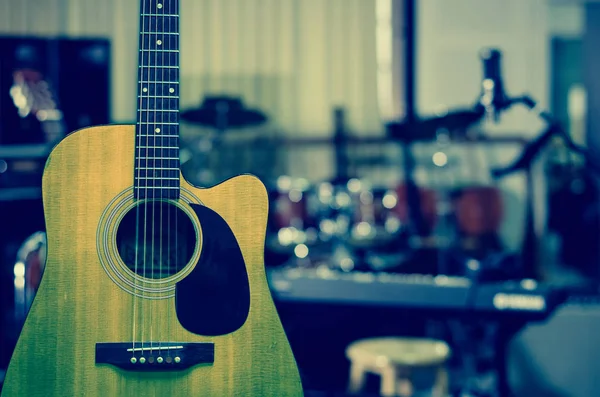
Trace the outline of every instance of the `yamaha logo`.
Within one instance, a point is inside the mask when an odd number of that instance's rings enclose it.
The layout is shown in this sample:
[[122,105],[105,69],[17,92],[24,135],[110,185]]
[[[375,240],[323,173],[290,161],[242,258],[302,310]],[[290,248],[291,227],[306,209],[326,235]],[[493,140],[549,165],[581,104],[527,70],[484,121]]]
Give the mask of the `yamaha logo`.
[[533,295],[513,294],[499,293],[494,296],[493,303],[494,307],[500,310],[511,309],[516,310],[543,311],[546,307],[545,297],[538,295]]

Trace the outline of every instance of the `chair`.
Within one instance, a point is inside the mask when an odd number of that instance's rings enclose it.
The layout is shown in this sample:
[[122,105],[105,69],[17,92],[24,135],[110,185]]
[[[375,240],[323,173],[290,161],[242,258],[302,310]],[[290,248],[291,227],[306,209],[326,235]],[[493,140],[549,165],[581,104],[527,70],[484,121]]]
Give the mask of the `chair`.
[[367,373],[373,373],[381,376],[380,392],[381,396],[390,397],[396,396],[407,397],[414,396],[416,391],[427,387],[431,392],[431,396],[448,396],[448,375],[445,365],[450,355],[450,348],[445,342],[431,339],[389,337],[358,340],[350,344],[346,350],[346,356],[351,361],[351,365],[348,392],[352,394],[358,394],[363,390]]

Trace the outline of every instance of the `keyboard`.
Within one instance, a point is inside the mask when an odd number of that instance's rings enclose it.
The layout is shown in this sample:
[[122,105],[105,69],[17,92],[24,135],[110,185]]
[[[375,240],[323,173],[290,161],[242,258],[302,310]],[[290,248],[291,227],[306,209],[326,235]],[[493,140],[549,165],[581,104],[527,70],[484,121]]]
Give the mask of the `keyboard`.
[[413,309],[486,313],[497,314],[522,314],[533,317],[545,317],[567,298],[560,288],[542,284],[530,279],[524,280],[474,284],[469,278],[439,275],[403,274],[364,272],[350,272],[346,273],[325,267],[318,268],[285,268],[269,269],[268,279],[275,300],[282,302],[315,303],[382,306]]

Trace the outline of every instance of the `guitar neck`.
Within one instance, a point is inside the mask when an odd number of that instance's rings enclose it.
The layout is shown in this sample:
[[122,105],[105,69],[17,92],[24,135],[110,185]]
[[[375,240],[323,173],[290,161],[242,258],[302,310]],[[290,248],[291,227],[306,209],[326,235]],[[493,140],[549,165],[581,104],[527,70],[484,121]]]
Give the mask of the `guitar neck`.
[[141,0],[140,7],[139,57],[138,72],[138,96],[135,153],[135,171],[134,192],[137,199],[153,198],[174,199],[179,198],[179,171],[180,167],[179,154],[179,0]]

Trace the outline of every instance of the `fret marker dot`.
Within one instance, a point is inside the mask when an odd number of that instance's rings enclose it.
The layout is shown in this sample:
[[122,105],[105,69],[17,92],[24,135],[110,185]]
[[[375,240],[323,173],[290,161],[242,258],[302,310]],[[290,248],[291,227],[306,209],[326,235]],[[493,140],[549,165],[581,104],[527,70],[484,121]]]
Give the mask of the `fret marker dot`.
[[148,92],[148,89],[144,87],[142,90],[144,92]]
[[155,131],[156,133],[160,133],[161,132],[160,128],[156,128]]
[[158,9],[161,9],[162,8],[162,4],[160,3],[158,3],[157,6]]
[[159,47],[162,43],[162,41],[161,40],[157,40],[157,45],[159,45]]
[[175,92],[174,88],[170,88],[169,91],[170,93],[174,93]]

